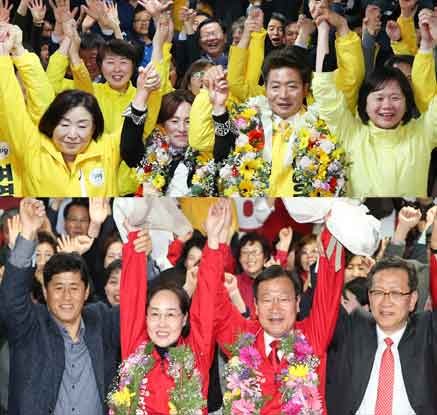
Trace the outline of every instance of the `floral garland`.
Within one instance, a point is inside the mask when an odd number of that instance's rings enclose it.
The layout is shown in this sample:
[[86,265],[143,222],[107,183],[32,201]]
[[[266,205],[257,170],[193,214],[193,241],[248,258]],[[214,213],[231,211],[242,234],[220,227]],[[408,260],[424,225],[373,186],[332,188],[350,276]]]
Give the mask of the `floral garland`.
[[217,174],[217,166],[211,152],[200,152],[190,147],[188,147],[186,152],[184,161],[190,171],[194,171],[192,178],[192,185],[190,189],[190,196],[202,197],[213,196],[217,196],[216,178]]
[[344,195],[347,181],[346,172],[346,168],[350,166],[350,163],[346,162],[346,155],[344,149],[340,147],[336,138],[330,132],[324,120],[319,118],[317,104],[313,104],[308,109],[303,119],[303,124],[300,128],[295,130],[293,145],[293,154],[295,154],[293,165],[293,181],[297,195],[315,197],[315,196],[328,197],[336,197]]
[[219,172],[219,183],[218,185],[220,193],[227,197],[234,196],[253,197],[264,196],[269,186],[269,179],[271,168],[271,164],[263,159],[264,139],[264,130],[262,125],[260,108],[250,105],[248,102],[240,105],[235,105],[231,112],[235,125],[239,129],[240,134],[235,143],[235,148],[221,165]]
[[[168,138],[161,127],[156,127],[152,134],[152,140],[151,144],[147,146],[146,151],[137,170],[137,179],[141,184],[136,192],[136,196],[142,196],[146,193],[145,186],[149,187],[152,192],[158,195],[162,195],[164,187],[167,183],[169,172],[169,167],[174,155],[172,155]],[[213,158],[212,153],[200,152],[188,147],[185,152],[183,161],[190,171],[194,172],[192,179],[192,185],[189,196],[213,196],[217,195],[216,185],[215,181],[217,173],[217,168]]]
[[[286,130],[288,148],[283,160],[284,166],[291,165],[293,169],[293,185],[297,196],[344,196],[347,181],[346,170],[350,165],[346,160],[346,155],[344,151],[339,145],[336,138],[329,131],[324,121],[319,118],[318,104],[313,104],[307,108],[306,112],[298,117],[293,125]],[[224,162],[219,174],[220,178],[219,186],[220,192],[226,196],[263,196],[268,188],[271,168],[272,150],[272,138],[277,131],[273,124],[273,114],[265,96],[253,97],[241,105],[235,105],[231,114],[235,124],[241,133],[236,141],[234,150]]]
[[[316,370],[319,365],[319,359],[314,355],[313,350],[303,333],[299,330],[295,330],[292,334],[281,339],[281,344],[280,348],[287,363],[287,367],[283,368],[278,376],[282,397],[281,414],[286,415],[321,415],[323,410],[318,389],[319,380]],[[236,342],[229,347],[232,357],[225,368],[226,390],[224,397],[224,415],[259,415],[266,399],[262,394],[261,385],[266,381],[259,369],[262,360],[261,355],[253,345],[255,341],[255,334],[242,334]]]
[[[108,395],[109,415],[147,415],[145,404],[145,398],[150,395],[147,389],[148,380],[147,375],[156,363],[152,355],[154,344],[143,342],[132,355],[121,364],[119,372],[117,386]],[[174,381],[175,386],[169,391],[169,415],[181,414],[186,415],[202,415],[202,408],[206,407],[206,402],[202,397],[200,372],[195,367],[195,360],[191,350],[188,346],[182,345],[170,348],[167,356],[169,363],[168,374]]]

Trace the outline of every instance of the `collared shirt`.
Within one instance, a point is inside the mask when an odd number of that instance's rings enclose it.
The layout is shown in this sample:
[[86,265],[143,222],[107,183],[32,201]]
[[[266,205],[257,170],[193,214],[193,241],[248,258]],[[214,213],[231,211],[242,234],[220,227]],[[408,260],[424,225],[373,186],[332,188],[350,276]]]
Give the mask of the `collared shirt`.
[[58,322],[54,320],[58,326],[64,340],[65,350],[65,367],[60,387],[54,415],[103,415],[103,409],[97,385],[90,355],[85,340],[85,326],[83,320],[81,319],[78,337],[79,339],[75,344],[66,329]]
[[410,404],[406,391],[402,373],[399,353],[398,348],[399,343],[405,331],[406,326],[400,330],[391,335],[386,335],[377,325],[377,332],[378,344],[371,374],[363,400],[356,415],[373,415],[375,411],[379,374],[382,356],[386,348],[385,338],[390,337],[393,342],[391,349],[394,359],[395,365],[395,369],[393,391],[393,406],[392,415],[414,415],[415,413]]
[[[281,340],[271,336],[264,331],[264,340],[266,356],[268,357],[271,351],[271,347],[270,345],[272,341],[277,340]],[[284,354],[281,350],[277,350],[279,351],[277,352],[279,360],[281,360]]]

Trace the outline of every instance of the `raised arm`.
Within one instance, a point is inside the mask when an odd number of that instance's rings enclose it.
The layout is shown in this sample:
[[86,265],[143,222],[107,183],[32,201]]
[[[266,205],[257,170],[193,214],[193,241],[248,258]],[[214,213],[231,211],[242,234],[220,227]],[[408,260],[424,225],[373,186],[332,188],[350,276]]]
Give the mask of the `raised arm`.
[[[151,240],[147,230],[137,232],[130,232],[128,236],[128,242],[123,247],[123,254],[122,269],[120,291],[120,328],[122,359],[126,359],[129,355],[133,353],[140,344],[147,339],[146,313],[147,293],[147,277],[146,273],[147,265],[147,255],[151,250]],[[146,254],[143,250],[137,251],[139,244],[145,248]]]
[[[20,203],[20,218],[22,225],[22,229],[9,258],[7,262],[4,277],[0,287],[0,314],[4,320],[4,323],[7,328],[8,339],[11,344],[21,341],[27,336],[29,336],[32,329],[37,325],[37,321],[32,309],[33,307],[30,295],[33,275],[32,264],[32,258],[36,244],[36,239],[37,231],[42,225],[44,218],[44,206],[41,202],[34,199],[23,199]],[[27,341],[33,340],[30,336]]]

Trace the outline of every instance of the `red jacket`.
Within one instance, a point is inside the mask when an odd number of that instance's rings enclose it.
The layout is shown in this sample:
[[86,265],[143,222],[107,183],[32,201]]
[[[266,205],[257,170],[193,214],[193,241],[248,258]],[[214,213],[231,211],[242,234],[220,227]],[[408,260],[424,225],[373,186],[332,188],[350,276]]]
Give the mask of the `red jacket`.
[[[341,267],[339,271],[335,271],[335,262],[336,252],[334,251],[329,260],[324,256],[320,256],[318,275],[318,281],[314,296],[313,306],[309,317],[295,324],[295,329],[301,329],[311,345],[315,354],[320,358],[320,364],[317,370],[320,382],[319,389],[325,414],[326,412],[325,393],[327,349],[334,331],[340,306],[340,298],[344,280],[344,269],[345,265],[343,249],[341,247]],[[219,285],[219,292],[216,297],[217,316],[216,314],[217,339],[223,350],[226,350],[224,346],[235,342],[240,334],[247,332],[256,334],[257,338],[255,345],[264,359],[260,369],[266,380],[262,385],[263,395],[273,396],[262,408],[261,415],[279,414],[281,410],[281,394],[275,383],[273,369],[265,354],[263,329],[257,320],[245,320],[231,303],[227,294]],[[325,251],[331,237],[329,231],[325,229],[322,235],[322,240]]]
[[[192,299],[190,310],[190,334],[185,339],[179,338],[179,344],[187,344],[193,352],[196,362],[196,366],[200,372],[202,379],[202,392],[205,399],[207,395],[209,380],[209,370],[213,360],[216,341],[214,335],[213,325],[214,317],[214,302],[209,300],[207,293],[219,291],[217,285],[222,285],[223,271],[223,258],[220,250],[213,250],[205,246],[199,268],[198,284]],[[123,246],[123,261],[121,285],[120,314],[122,358],[124,359],[134,352],[141,343],[148,340],[146,320],[147,279],[145,274],[146,266],[146,256],[135,252],[133,246],[134,234],[129,234],[129,242]],[[169,410],[168,403],[169,399],[168,392],[174,385],[173,379],[167,374],[168,360],[160,358],[155,349],[154,354],[156,362],[152,370],[147,374],[149,395],[146,401],[147,411],[153,415],[168,414]],[[204,413],[207,413],[206,407]]]

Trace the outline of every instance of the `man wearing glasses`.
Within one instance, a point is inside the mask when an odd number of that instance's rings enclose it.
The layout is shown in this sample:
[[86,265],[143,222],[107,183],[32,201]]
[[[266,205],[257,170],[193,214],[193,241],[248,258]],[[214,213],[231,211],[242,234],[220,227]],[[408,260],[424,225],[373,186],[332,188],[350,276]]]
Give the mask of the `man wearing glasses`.
[[336,371],[338,375],[332,381],[332,394],[328,393],[328,408],[337,415],[349,414],[364,415],[425,415],[437,413],[437,374],[436,370],[437,344],[437,312],[414,313],[418,297],[417,287],[418,281],[415,269],[406,261],[397,257],[389,257],[377,262],[368,275],[369,297],[371,314],[355,313],[347,316],[341,313],[331,347],[337,351]]

